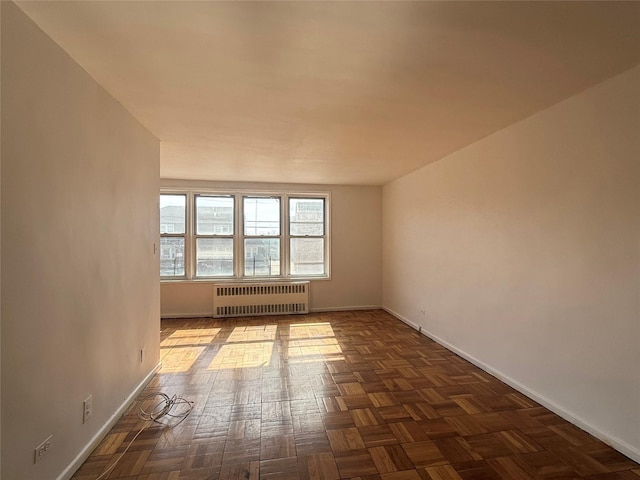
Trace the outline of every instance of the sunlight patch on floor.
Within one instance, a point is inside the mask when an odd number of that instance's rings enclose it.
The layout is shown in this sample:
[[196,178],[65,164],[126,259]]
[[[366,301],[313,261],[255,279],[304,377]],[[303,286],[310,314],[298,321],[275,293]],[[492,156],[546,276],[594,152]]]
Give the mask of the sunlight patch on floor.
[[246,368],[251,368],[269,366],[273,350],[274,342],[271,341],[259,342],[252,341],[247,343],[226,344],[222,346],[214,359],[207,369],[211,370]]
[[276,340],[277,325],[273,324],[271,325],[250,326],[234,328],[232,332],[226,340],[227,343],[242,342],[269,341]]
[[222,329],[220,328],[210,328],[206,329],[192,329],[178,330],[161,341],[161,347],[167,347],[187,345],[191,345],[208,344],[212,342]]
[[183,373],[189,371],[194,364],[207,347],[205,346],[170,346],[172,347],[161,348],[161,367],[159,371],[161,373]]
[[327,322],[320,323],[298,324],[292,324],[290,327],[287,357],[289,360],[298,363],[303,363],[344,360],[340,346],[331,325]]

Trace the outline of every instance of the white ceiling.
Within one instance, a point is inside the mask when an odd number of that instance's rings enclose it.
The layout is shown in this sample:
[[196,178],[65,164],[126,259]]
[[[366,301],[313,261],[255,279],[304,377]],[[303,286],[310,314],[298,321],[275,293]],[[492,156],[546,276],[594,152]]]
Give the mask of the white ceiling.
[[113,1],[27,2],[17,4],[46,32],[161,141],[161,177],[168,178],[278,182],[380,185],[413,171],[559,101],[640,63],[640,2],[438,2],[306,2]]

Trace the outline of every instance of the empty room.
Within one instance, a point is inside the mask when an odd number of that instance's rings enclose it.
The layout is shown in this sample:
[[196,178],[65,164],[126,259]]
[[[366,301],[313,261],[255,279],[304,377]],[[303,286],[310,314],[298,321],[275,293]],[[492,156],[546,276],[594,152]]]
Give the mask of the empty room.
[[5,1],[0,2],[0,145],[0,478],[4,480],[437,480],[640,479],[640,1],[549,1]]

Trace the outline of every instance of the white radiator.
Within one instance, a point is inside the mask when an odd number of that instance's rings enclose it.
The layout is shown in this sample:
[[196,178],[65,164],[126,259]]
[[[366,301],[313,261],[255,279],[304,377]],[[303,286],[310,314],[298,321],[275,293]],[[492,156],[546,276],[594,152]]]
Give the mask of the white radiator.
[[267,315],[301,314],[309,312],[309,282],[288,282],[284,283],[271,283],[215,284],[213,298],[214,318],[225,317]]

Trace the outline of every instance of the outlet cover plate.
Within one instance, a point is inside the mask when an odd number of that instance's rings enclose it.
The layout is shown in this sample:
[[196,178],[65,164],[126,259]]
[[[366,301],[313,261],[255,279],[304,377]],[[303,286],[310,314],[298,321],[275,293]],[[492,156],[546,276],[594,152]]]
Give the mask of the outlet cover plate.
[[52,435],[51,435],[46,439],[39,445],[35,448],[34,453],[34,463],[38,463],[50,450],[52,446]]
[[92,395],[90,395],[84,400],[83,405],[83,424],[87,422],[92,415]]

